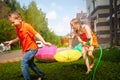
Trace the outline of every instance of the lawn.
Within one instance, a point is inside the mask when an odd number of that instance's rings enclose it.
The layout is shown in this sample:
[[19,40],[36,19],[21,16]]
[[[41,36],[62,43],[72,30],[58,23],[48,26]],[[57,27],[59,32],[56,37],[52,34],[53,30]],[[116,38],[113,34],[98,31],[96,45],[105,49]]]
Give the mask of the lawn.
[[[45,75],[44,77],[45,79],[43,80],[91,80],[93,72],[91,72],[91,73],[87,75],[85,74],[86,70],[86,67],[84,63],[83,58],[80,58],[78,61],[66,63],[62,63],[54,61],[52,62],[48,62],[35,60],[35,62],[41,71],[43,71]],[[110,49],[103,49],[103,53],[102,58],[96,72],[95,79],[96,80],[120,80],[120,50],[119,50],[116,48],[112,48]],[[23,79],[20,67],[20,62],[17,62],[13,63],[9,63],[0,65],[0,80],[23,80]],[[95,62],[97,63],[100,53],[100,51],[99,50],[95,50],[94,53],[95,58]],[[37,75],[33,72],[30,70],[31,72],[31,76],[32,80],[37,80]]]

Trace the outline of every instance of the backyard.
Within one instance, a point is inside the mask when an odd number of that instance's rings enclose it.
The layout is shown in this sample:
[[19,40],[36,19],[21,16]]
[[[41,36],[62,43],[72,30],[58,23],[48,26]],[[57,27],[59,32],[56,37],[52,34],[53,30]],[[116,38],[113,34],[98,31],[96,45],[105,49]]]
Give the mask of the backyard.
[[[54,61],[43,61],[35,60],[35,62],[38,66],[40,70],[44,72],[45,76],[44,75],[44,80],[90,80],[92,79],[92,75],[93,73],[92,71],[89,75],[85,74],[86,70],[86,66],[85,65],[82,57],[77,61],[73,62],[69,62],[65,63]],[[95,76],[95,80],[120,80],[120,49],[116,48],[112,48],[108,49],[103,49],[103,53],[102,58],[96,72]],[[20,62],[16,62],[12,63],[2,64],[0,66],[0,80],[23,80],[22,73],[21,74]],[[100,55],[100,50],[95,50],[94,53],[95,59],[96,64]],[[32,80],[37,80],[37,78],[38,78],[36,74],[30,70],[31,72],[31,76]]]

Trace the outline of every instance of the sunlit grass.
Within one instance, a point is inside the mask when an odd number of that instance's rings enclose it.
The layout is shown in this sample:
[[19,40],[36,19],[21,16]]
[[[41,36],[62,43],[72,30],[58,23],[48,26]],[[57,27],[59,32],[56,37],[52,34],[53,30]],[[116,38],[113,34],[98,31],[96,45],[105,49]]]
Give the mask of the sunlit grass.
[[[38,62],[38,60],[35,60],[35,62],[41,71],[44,72],[45,76],[44,77],[45,79],[43,80],[91,80],[92,76],[92,71],[91,73],[87,75],[85,74],[86,70],[86,67],[82,58],[81,57],[78,61],[66,63],[62,63],[54,61],[50,62],[43,62],[45,61]],[[115,48],[110,48],[112,49],[105,49],[103,50],[103,54],[102,59],[99,66],[98,67],[95,77],[95,80],[120,80],[120,75],[119,71],[120,67],[120,50],[119,50]],[[23,77],[22,76],[20,62],[15,62],[17,63],[12,63],[4,64],[0,65],[0,80],[23,80]],[[99,55],[99,50],[95,50],[97,51],[94,51],[95,61],[96,63],[98,59],[100,54]],[[31,72],[31,76],[32,80],[37,80],[37,76],[34,72],[30,70]]]

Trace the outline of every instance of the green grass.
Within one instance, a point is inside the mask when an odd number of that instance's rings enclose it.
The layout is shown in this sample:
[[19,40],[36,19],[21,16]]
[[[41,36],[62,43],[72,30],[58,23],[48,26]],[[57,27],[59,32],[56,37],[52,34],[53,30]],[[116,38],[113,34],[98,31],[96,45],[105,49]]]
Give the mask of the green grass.
[[[92,71],[91,73],[87,75],[85,74],[86,70],[86,67],[82,58],[81,57],[78,61],[66,63],[54,62],[56,61],[50,62],[38,62],[38,60],[35,60],[35,62],[41,71],[43,71],[45,75],[44,77],[45,79],[43,80],[91,80],[92,76]],[[102,59],[99,66],[98,67],[97,72],[96,70],[95,80],[120,80],[120,50],[119,50],[115,48],[110,48],[112,49],[105,49],[103,50],[103,54]],[[4,64],[0,65],[0,80],[23,80],[23,79],[20,66],[20,62],[15,62],[17,63],[12,63]],[[98,59],[100,54],[99,55],[99,50],[95,50],[94,53],[95,58],[95,62],[97,62]],[[37,78],[38,78],[36,74],[30,70],[31,74],[31,79],[33,80],[37,80]]]

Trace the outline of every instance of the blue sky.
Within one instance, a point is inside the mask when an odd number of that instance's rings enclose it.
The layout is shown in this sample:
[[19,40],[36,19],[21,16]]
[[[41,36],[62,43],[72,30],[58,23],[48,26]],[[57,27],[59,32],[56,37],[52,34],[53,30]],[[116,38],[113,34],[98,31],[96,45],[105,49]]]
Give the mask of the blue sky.
[[87,12],[86,9],[86,0],[17,0],[20,4],[22,7],[23,5],[27,7],[31,1],[35,1],[37,5],[37,6],[40,10],[41,8],[43,12],[46,13],[46,17],[48,18],[48,26],[50,30],[55,32],[58,35],[63,36],[69,33],[70,31],[70,24],[69,24],[71,19],[77,16],[76,15],[76,14],[82,12],[80,11]]

